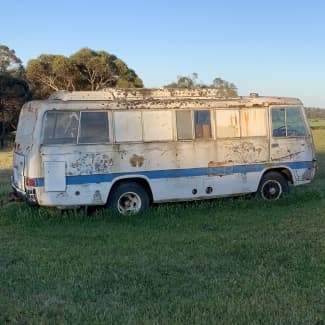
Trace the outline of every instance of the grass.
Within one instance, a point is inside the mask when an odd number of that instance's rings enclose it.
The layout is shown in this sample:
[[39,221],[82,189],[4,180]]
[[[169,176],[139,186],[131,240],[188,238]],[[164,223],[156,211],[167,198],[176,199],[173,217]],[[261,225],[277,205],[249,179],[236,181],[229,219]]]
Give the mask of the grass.
[[[213,323],[240,324],[248,323],[307,324],[325,324],[325,172],[325,130],[315,129],[314,134],[318,154],[319,168],[316,180],[311,185],[292,189],[290,195],[274,204],[240,198],[181,204],[160,205],[139,216],[121,218],[103,210],[96,211],[90,216],[75,212],[61,213],[55,209],[29,207],[25,204],[11,203],[0,209],[0,323],[34,324],[38,323],[159,324],[209,324]],[[6,172],[0,179],[0,195],[5,196],[9,190],[9,176]],[[2,164],[8,154],[0,152]]]
[[[10,191],[10,176],[12,173],[12,151],[6,150],[4,151],[0,151],[0,200],[4,200],[4,201],[8,199],[8,194]],[[0,211],[0,216],[1,214],[1,209]]]
[[313,119],[309,121],[310,125],[313,130],[318,129],[325,129],[325,120],[323,119]]

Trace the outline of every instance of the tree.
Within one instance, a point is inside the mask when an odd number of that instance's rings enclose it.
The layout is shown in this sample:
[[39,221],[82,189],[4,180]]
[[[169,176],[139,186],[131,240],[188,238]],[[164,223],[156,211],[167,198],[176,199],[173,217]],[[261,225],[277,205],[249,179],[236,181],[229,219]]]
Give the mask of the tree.
[[214,78],[212,83],[210,87],[214,88],[219,89],[220,97],[236,97],[238,96],[237,92],[237,88],[234,83],[230,83],[218,77],[216,78]]
[[192,73],[192,76],[178,76],[177,78],[177,82],[174,82],[169,84],[164,87],[168,88],[197,88],[198,86],[196,83],[197,77],[198,79],[198,74],[196,73]]
[[27,65],[27,77],[32,86],[33,93],[36,98],[41,98],[48,97],[53,91],[62,90],[76,90],[78,87],[80,79],[80,73],[77,67],[70,59],[60,55],[41,55],[36,59],[30,60]]
[[177,82],[174,82],[169,84],[163,87],[170,88],[206,88],[208,87],[218,89],[218,96],[228,98],[232,97],[236,97],[238,96],[237,92],[237,88],[234,83],[230,83],[218,77],[214,78],[212,84],[208,85],[201,83],[197,83],[198,75],[197,73],[192,73],[192,76],[178,76],[177,78]]
[[6,46],[0,44],[0,147],[3,148],[5,135],[8,131],[16,128],[20,109],[24,102],[30,98],[30,94],[28,84],[24,79],[25,73],[21,60],[16,56],[15,51],[10,49]]
[[15,129],[17,124],[20,110],[21,106],[28,100],[31,98],[31,93],[30,93],[28,85],[26,81],[20,78],[12,76],[8,73],[1,73],[0,76],[0,144],[2,149],[4,145],[4,139],[7,131]]
[[36,59],[29,61],[27,65],[27,77],[31,85],[34,94],[36,98],[44,98],[49,96],[53,91],[62,90],[98,90],[109,87],[120,87],[124,88],[143,87],[142,81],[133,70],[129,69],[127,65],[119,58],[104,51],[95,51],[88,48],[84,48],[69,57],[58,55],[48,55],[42,54]]
[[79,51],[70,57],[71,59],[78,68],[84,78],[88,83],[90,87],[90,90],[96,90],[110,86],[115,85],[117,79],[111,66],[111,62],[109,54],[103,51],[99,52],[94,51],[88,48],[84,48]]
[[84,79],[88,83],[90,90],[98,90],[109,87],[132,88],[139,88],[143,87],[142,81],[133,70],[129,69],[125,62],[115,56],[103,51],[95,51],[88,48],[83,48],[71,56],[71,58],[78,67]]
[[0,73],[9,73],[16,76],[22,76],[24,69],[22,63],[22,61],[16,56],[15,51],[10,49],[6,46],[0,44]]

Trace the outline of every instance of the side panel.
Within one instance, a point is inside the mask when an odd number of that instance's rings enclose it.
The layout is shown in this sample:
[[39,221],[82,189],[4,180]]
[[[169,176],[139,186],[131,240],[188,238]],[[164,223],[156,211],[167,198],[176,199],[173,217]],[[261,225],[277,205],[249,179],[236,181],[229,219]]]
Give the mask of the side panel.
[[[154,201],[188,200],[244,193],[256,191],[263,163],[268,159],[268,140],[264,138],[249,138],[242,140],[200,141],[196,142],[191,141],[159,143],[109,145],[45,146],[41,147],[41,155],[44,163],[45,191],[40,192],[43,204],[48,205],[80,205],[105,204],[110,189],[114,182],[121,179],[140,178],[146,179],[151,187]],[[61,178],[65,172],[65,183]],[[53,172],[48,169],[54,167]]]
[[44,161],[44,188],[45,192],[58,192],[65,191],[66,189],[66,178],[65,165],[65,161]]

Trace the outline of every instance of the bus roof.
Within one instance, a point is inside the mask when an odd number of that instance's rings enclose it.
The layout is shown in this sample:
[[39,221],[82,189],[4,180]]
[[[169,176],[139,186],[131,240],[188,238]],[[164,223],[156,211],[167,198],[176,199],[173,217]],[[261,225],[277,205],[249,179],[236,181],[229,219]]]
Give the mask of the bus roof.
[[252,94],[246,97],[224,98],[216,96],[220,90],[211,88],[197,89],[172,89],[168,88],[158,89],[117,89],[109,88],[111,89],[100,91],[76,91],[72,92],[64,91],[59,91],[55,92],[46,100],[35,100],[24,104],[22,108],[24,110],[44,112],[52,109],[59,110],[78,110],[86,105],[88,110],[96,110],[100,109],[109,110],[166,109],[232,109],[256,107],[268,107],[273,105],[284,106],[291,105],[298,106],[302,106],[302,102],[298,98],[280,97],[261,97],[256,94]]
[[100,91],[75,91],[71,92],[67,91],[55,91],[49,98],[49,100],[72,101],[107,101],[111,102],[132,101],[140,102],[155,101],[168,101],[173,100],[173,101],[204,100],[211,100],[220,102],[221,105],[229,104],[228,106],[236,105],[241,106],[268,106],[273,104],[278,105],[302,105],[301,101],[297,98],[281,97],[261,97],[254,93],[246,97],[241,97],[229,98],[220,96],[220,89],[212,88],[195,88],[191,89],[175,88],[161,88],[157,89],[143,88],[124,89],[112,88],[108,88]]

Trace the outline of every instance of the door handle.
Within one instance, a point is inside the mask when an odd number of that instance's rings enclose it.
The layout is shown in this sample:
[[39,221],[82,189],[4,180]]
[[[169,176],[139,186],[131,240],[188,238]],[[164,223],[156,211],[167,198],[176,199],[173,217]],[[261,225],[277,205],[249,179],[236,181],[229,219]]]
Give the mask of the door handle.
[[279,144],[277,143],[273,143],[272,146],[272,148],[279,147]]

